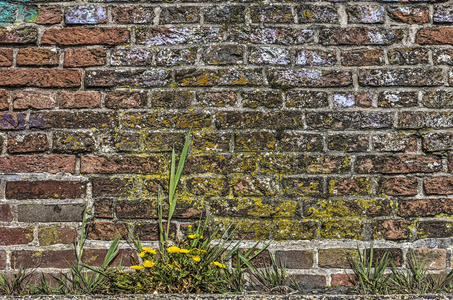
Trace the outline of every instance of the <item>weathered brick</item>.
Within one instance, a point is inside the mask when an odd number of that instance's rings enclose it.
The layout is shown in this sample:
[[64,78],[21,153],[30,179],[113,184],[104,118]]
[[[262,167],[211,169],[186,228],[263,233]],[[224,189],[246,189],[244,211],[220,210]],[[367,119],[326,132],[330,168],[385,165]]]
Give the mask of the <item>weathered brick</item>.
[[53,135],[53,151],[58,153],[62,153],[91,152],[95,150],[95,141],[94,134],[91,132],[55,131]]
[[111,14],[115,23],[126,24],[141,24],[152,23],[154,18],[154,7],[149,7],[137,6],[129,7],[121,5],[122,6],[117,6],[113,7]]
[[11,222],[13,219],[13,206],[12,206],[8,204],[0,204],[0,222]]
[[200,19],[199,12],[199,7],[195,6],[176,6],[178,7],[172,6],[174,7],[166,7],[162,8],[160,15],[160,22],[163,24],[176,24],[185,23],[183,24],[192,23],[198,23]]
[[43,34],[41,40],[41,44],[53,44],[65,46],[94,45],[98,44],[115,45],[123,44],[129,42],[130,37],[130,33],[128,29],[124,28],[94,27],[68,27],[64,28],[55,28],[47,29]]
[[395,48],[388,51],[388,56],[390,64],[399,65],[405,65],[428,64],[428,51],[426,48],[416,47],[409,48]]
[[217,5],[215,6],[207,7],[204,13],[204,21],[207,23],[221,24],[228,23],[243,23],[245,20],[245,13],[244,15],[245,6],[241,5]]
[[306,292],[318,289],[326,286],[326,280],[327,280],[325,275],[310,275],[300,274],[297,274],[289,276],[291,282],[295,281],[301,289],[302,291],[306,291]]
[[26,268],[36,268],[37,266],[40,268],[69,268],[71,264],[76,261],[74,250],[70,249],[71,250],[46,250],[42,251],[28,250],[16,250],[11,253],[11,266],[13,269]]
[[253,23],[291,23],[292,19],[291,7],[282,5],[267,5],[263,6],[259,5],[250,7],[251,19]]
[[28,133],[30,134],[22,133],[12,134],[8,135],[7,149],[9,153],[16,153],[39,152],[43,152],[49,150],[49,144],[47,135],[43,133]]
[[318,254],[318,263],[319,267],[324,268],[336,268],[349,269],[351,268],[350,263],[352,259],[356,259],[358,255],[358,251],[355,249],[347,249],[334,248],[330,249],[319,249]]
[[418,98],[418,93],[416,92],[389,91],[388,91],[378,93],[378,106],[382,107],[391,108],[396,107],[394,108],[403,107],[412,107],[417,106]]
[[391,133],[389,134],[384,134],[374,135],[372,138],[372,144],[374,149],[381,152],[417,152],[417,140],[415,136],[410,134],[398,133]]
[[236,197],[264,196],[271,196],[276,194],[278,189],[277,182],[276,178],[266,177],[245,177],[239,178],[235,177],[230,179],[230,184],[232,187],[233,195]]
[[436,65],[453,65],[453,50],[451,49],[432,49],[432,53],[433,63]]
[[387,240],[399,240],[408,239],[411,233],[409,227],[412,223],[410,221],[402,220],[375,220],[377,221],[372,221],[373,235],[374,238],[383,238]]
[[9,29],[4,26],[0,31],[0,44],[36,44],[37,40],[38,34],[37,28],[33,27],[25,27],[13,28]]
[[421,249],[411,249],[408,254],[414,254],[416,261],[424,261],[424,268],[432,270],[444,270],[447,266],[447,249],[432,249],[425,248]]
[[429,195],[449,195],[453,194],[453,177],[443,176],[435,176],[433,177],[428,177],[424,178],[423,182],[424,188],[425,193]]
[[432,108],[453,108],[453,93],[449,91],[436,90],[432,90],[432,91],[425,92],[423,98],[423,104],[425,107]]
[[380,179],[380,192],[386,195],[395,196],[415,196],[418,192],[418,177],[385,177]]
[[335,130],[344,130],[345,128],[352,129],[376,129],[391,128],[393,124],[392,116],[388,113],[372,112],[351,112],[310,112],[306,114],[306,122],[309,127],[315,129],[321,128]]
[[147,66],[151,65],[152,61],[153,55],[154,50],[150,49],[130,48],[126,48],[124,49],[116,49],[112,51],[110,58],[110,64],[113,66]]
[[113,196],[117,197],[126,196],[130,193],[130,189],[132,189],[133,182],[125,178],[93,178],[92,185],[92,191],[93,197],[106,197]]
[[411,154],[403,154],[401,155],[367,155],[358,157],[356,161],[356,171],[359,173],[372,173],[370,174],[379,173],[389,174],[408,173],[416,173],[421,172],[428,173],[440,171],[442,167],[441,157],[435,156]]
[[400,199],[398,205],[397,214],[402,217],[430,217],[443,214],[447,214],[449,215],[453,214],[453,199],[443,198],[439,198],[431,199]]
[[353,274],[332,274],[331,277],[331,286],[340,286],[351,287],[356,286],[357,282],[357,279],[355,275]]
[[0,130],[17,130],[24,129],[25,127],[25,122],[26,114],[22,113],[12,113],[7,112],[3,113],[0,113]]
[[69,49],[65,51],[64,64],[65,67],[81,67],[100,66],[105,65],[106,61],[106,53],[104,49],[100,48],[94,48],[86,49],[81,48],[77,49]]
[[[150,103],[151,107],[168,108],[166,109],[176,108],[174,109],[186,108],[190,106],[192,101],[193,93],[192,91],[182,90],[173,90],[169,91],[156,91],[152,93],[150,99]],[[222,97],[226,94],[220,93]],[[209,93],[205,93],[204,95],[209,95]],[[210,94],[215,97],[214,93]],[[201,97],[203,100],[203,96]]]
[[50,128],[67,128],[74,129],[85,128],[87,129],[92,128],[96,128],[100,129],[105,128],[114,128],[118,122],[116,114],[111,112],[85,111],[49,111],[51,112],[33,113],[30,116],[30,128],[37,128],[45,129]]
[[346,11],[348,15],[348,23],[365,23],[369,24],[378,23],[384,23],[385,13],[385,8],[380,5],[355,5],[346,7]]
[[81,157],[81,172],[84,173],[92,174],[96,173],[101,174],[128,173],[157,173],[162,171],[163,166],[162,161],[162,157],[158,156],[151,156],[147,157],[133,156],[107,157],[103,157],[91,155]]
[[113,217],[113,201],[109,199],[95,199],[94,202],[94,216],[97,218],[101,218],[112,219]]
[[352,85],[352,74],[348,71],[324,71],[312,69],[301,70],[297,69],[279,70],[281,69],[270,69],[268,72],[268,77],[269,83],[272,87],[277,88],[309,87],[340,87]]
[[290,50],[285,48],[278,47],[264,46],[250,46],[250,53],[248,57],[249,63],[254,64],[260,65],[264,64],[281,65],[288,65],[291,63]]
[[101,151],[107,153],[123,152],[127,152],[148,151],[145,144],[143,147],[145,149],[141,149],[141,140],[146,139],[138,133],[121,132],[113,134],[110,132],[105,132],[100,136],[99,141]]
[[216,45],[214,46],[210,46],[204,49],[203,48],[202,56],[203,60],[206,64],[215,65],[243,64],[244,48],[239,45]]
[[28,244],[33,241],[34,237],[33,236],[33,230],[30,228],[21,228],[15,227],[17,228],[9,227],[0,227],[0,245],[4,246],[5,245],[11,245]]
[[177,70],[175,74],[175,80],[179,86],[191,86],[195,87],[212,86],[218,85],[221,86],[259,86],[263,84],[262,71],[261,69],[226,69],[222,68],[217,70],[204,69],[193,69]]
[[167,45],[190,44],[196,44],[212,42],[219,42],[223,40],[222,32],[221,28],[215,27],[187,28],[178,28],[156,27],[144,27],[136,29],[136,39],[138,44],[142,44],[150,46]]
[[246,92],[241,94],[242,98],[242,104],[244,107],[255,108],[262,106],[268,108],[274,108],[281,107],[283,103],[283,97],[281,92],[277,91],[255,90],[256,91]]
[[105,240],[110,241],[114,239],[118,234],[121,239],[126,239],[127,235],[127,228],[126,224],[120,223],[109,222],[101,221],[94,221],[89,224],[87,230],[87,238],[95,240]]
[[62,91],[58,98],[58,106],[61,108],[95,108],[100,107],[101,103],[101,94],[98,92],[89,92],[85,91],[73,92],[68,92]]
[[423,149],[428,152],[442,151],[453,150],[453,134],[448,132],[433,132],[423,135]]
[[156,132],[147,133],[143,134],[143,148],[146,153],[153,152],[170,152],[174,149],[182,149],[184,144],[185,138],[184,133],[176,133]]
[[436,23],[453,23],[453,15],[452,17],[453,11],[453,6],[441,5],[435,5],[434,7],[433,22]]
[[339,220],[322,220],[320,227],[320,237],[327,239],[352,239],[363,240],[363,229],[364,225],[361,221]]
[[213,132],[198,132],[193,134],[193,151],[204,152],[227,152],[230,148],[231,133]]
[[197,53],[197,49],[193,47],[186,49],[163,49],[159,51],[156,55],[156,66],[164,66],[185,65],[191,65],[195,63]]
[[51,25],[61,23],[62,19],[62,11],[60,7],[52,6],[43,6],[39,8],[38,13],[36,18],[34,15],[29,19],[25,18],[26,23],[27,22],[35,22],[36,24],[43,25]]
[[295,64],[302,66],[331,66],[336,64],[336,51],[332,51],[312,50],[304,49],[302,50],[296,50],[296,59]]
[[308,134],[296,132],[282,132],[277,134],[278,143],[278,147],[281,151],[298,152],[323,152],[323,145],[322,143],[323,139],[321,135],[317,134]]
[[[99,267],[103,265],[108,249],[84,249],[82,256],[82,262],[90,266],[94,266]],[[113,267],[117,267],[121,265],[122,268],[126,267],[130,267],[132,265],[131,261],[133,257],[133,262],[138,262],[138,257],[137,252],[133,249],[119,249],[117,256],[113,260],[109,266]]]
[[443,112],[400,112],[398,115],[398,128],[405,129],[430,128],[434,128],[438,129],[449,128],[453,127],[453,111],[445,111]]
[[0,86],[13,87],[27,87],[50,88],[76,88],[81,86],[81,74],[80,70],[54,69],[0,69]]
[[279,174],[283,173],[290,174],[298,174],[302,173],[315,174],[342,173],[346,172],[350,170],[350,164],[349,157],[342,156],[295,154],[266,154],[261,162],[261,171],[264,173],[275,173]]
[[447,221],[439,221],[436,220],[432,221],[420,221],[418,227],[417,238],[450,238],[453,234],[453,227],[451,222]]
[[314,254],[312,251],[293,250],[289,251],[276,251],[275,256],[276,262],[277,262],[284,266],[288,269],[309,269],[313,267],[314,258]]
[[169,85],[171,82],[171,73],[169,70],[157,69],[135,69],[133,70],[93,70],[87,71],[85,79],[85,85],[88,87],[128,87],[132,88],[143,87],[154,87],[156,86],[161,87]]
[[12,66],[13,62],[13,49],[3,48],[1,49],[0,50],[0,67],[8,67]]
[[109,108],[135,108],[142,107],[146,104],[147,100],[147,93],[143,91],[113,91],[111,92],[107,92],[105,98],[105,106]]
[[359,71],[359,84],[363,86],[417,86],[415,87],[424,86],[436,86],[443,85],[443,75],[441,69],[403,68],[399,69],[365,69]]
[[292,91],[287,91],[286,94],[287,96],[286,107],[312,108],[317,108],[324,107],[328,106],[327,92],[315,91],[306,91],[294,90]]
[[339,19],[337,10],[334,6],[326,5],[302,5],[299,9],[298,14],[300,23],[337,23]]
[[281,179],[282,190],[282,194],[290,196],[320,196],[322,192],[322,179],[318,178],[305,178],[289,177],[285,177]]
[[341,59],[342,65],[347,66],[366,66],[379,65],[383,65],[385,61],[384,57],[384,53],[382,49],[367,49],[363,50],[359,50],[341,51]]
[[329,179],[328,184],[329,194],[337,196],[352,195],[356,195],[356,196],[360,195],[364,196],[368,195],[372,193],[370,180],[365,177],[354,177],[352,178],[347,178]]
[[[135,227],[134,234],[139,237],[140,240],[152,241],[156,241],[159,240],[159,228],[157,223],[148,223],[146,224],[140,224]],[[170,227],[170,232],[176,232],[173,230],[177,229],[173,223]],[[166,222],[165,225],[163,226],[166,226]]]
[[387,9],[388,14],[394,21],[411,24],[423,24],[429,22],[429,11],[427,7],[399,6],[392,6]]
[[365,92],[355,93],[346,93],[342,92],[344,93],[334,93],[333,96],[333,105],[334,107],[343,108],[347,108],[356,106],[359,107],[371,107],[372,103],[372,94],[370,93]]
[[303,129],[303,122],[301,113],[297,111],[266,112],[252,111],[246,112],[226,111],[224,112],[220,112],[216,114],[216,127],[219,129],[271,129],[275,130],[292,129]]
[[319,37],[320,43],[323,45],[389,45],[400,42],[404,36],[403,30],[399,29],[389,29],[370,27],[355,27],[341,28],[325,28],[320,30]]
[[[313,219],[319,219],[323,220],[332,219],[332,225],[327,224],[325,228],[333,226],[334,235],[330,238],[337,238],[345,234],[353,234],[354,229],[346,229],[350,232],[339,232],[340,228],[338,223],[345,218],[353,218],[357,219],[365,217],[375,217],[390,216],[392,213],[391,202],[388,200],[374,200],[376,199],[366,200],[362,199],[358,200],[309,200],[304,202],[304,216]],[[355,181],[349,180],[341,181],[339,186],[346,192],[349,188],[349,192],[354,193],[353,191],[354,187],[347,184]],[[367,188],[369,191],[369,185],[368,187],[365,179],[364,181],[355,187],[360,192],[357,192],[366,194]],[[327,231],[322,233],[325,238],[331,233],[326,229],[322,229]],[[335,186],[328,188],[335,192]],[[361,233],[356,232],[359,237]],[[352,224],[348,224],[348,226],[353,226]]]
[[85,210],[85,204],[55,204],[51,205],[37,204],[26,204],[22,205],[18,205],[18,221],[21,222],[82,222],[82,216]]
[[60,52],[59,50],[43,48],[23,48],[18,51],[16,58],[16,64],[19,66],[58,66],[60,58]]
[[2,270],[6,268],[7,258],[7,256],[6,251],[0,251],[0,270]]
[[45,228],[40,228],[38,232],[38,238],[40,246],[48,246],[56,244],[68,244],[72,243],[76,240],[77,236],[77,232],[75,229],[71,228],[47,227]]
[[228,29],[227,40],[231,42],[259,44],[279,44],[284,45],[303,44],[313,41],[314,31],[310,29],[275,28],[244,27],[238,28],[234,26]]
[[[293,219],[274,219],[272,223],[272,234],[274,238],[278,241],[285,240],[314,240],[317,236],[318,226],[316,222],[303,220],[301,221],[296,221]],[[251,224],[255,228],[259,224]],[[268,226],[265,223],[264,226]],[[261,234],[262,237],[265,234]]]
[[219,174],[242,173],[252,173],[256,172],[256,163],[253,159],[257,154],[246,154],[242,153],[240,154],[233,154],[229,155],[223,154],[210,154],[189,156],[183,170],[183,174],[195,174],[212,173]]
[[15,91],[13,98],[13,107],[16,109],[51,109],[55,107],[56,101],[56,92],[48,92],[26,91]]
[[75,173],[75,156],[71,155],[16,155],[14,156],[4,156],[0,157],[0,169],[2,173],[40,173],[47,172],[53,174],[63,172]]
[[369,136],[362,134],[358,135],[346,134],[337,134],[333,135],[329,135],[327,141],[327,145],[330,150],[342,151],[347,152],[364,152],[368,150],[369,144]]
[[100,24],[108,22],[108,17],[106,8],[100,5],[89,4],[87,5],[82,5],[72,6],[67,9],[65,13],[65,24]]
[[128,200],[118,200],[116,207],[116,214],[119,219],[142,219],[157,218],[157,202],[152,202],[148,200],[140,201],[142,200],[136,200],[132,201]]
[[431,28],[422,28],[417,32],[416,39],[416,43],[421,44],[428,44],[432,45],[443,44],[453,44],[453,28],[449,27],[435,27]]
[[205,112],[176,113],[170,112],[146,112],[134,113],[124,113],[122,126],[125,128],[134,129],[148,128],[146,129],[153,129],[174,128],[178,129],[201,128],[210,128],[212,124],[212,116]]
[[[214,215],[223,217],[260,218],[266,218],[273,217],[276,219],[284,217],[295,217],[297,205],[295,201],[288,200],[271,203],[268,202],[256,197],[241,197],[229,200],[219,199],[211,201],[210,205],[210,209]],[[251,234],[246,230],[239,234]]]
[[47,180],[45,181],[15,181],[7,182],[5,197],[11,199],[17,199],[21,200],[26,199],[68,199],[81,198],[85,197],[86,191],[86,183],[75,181],[55,181]]

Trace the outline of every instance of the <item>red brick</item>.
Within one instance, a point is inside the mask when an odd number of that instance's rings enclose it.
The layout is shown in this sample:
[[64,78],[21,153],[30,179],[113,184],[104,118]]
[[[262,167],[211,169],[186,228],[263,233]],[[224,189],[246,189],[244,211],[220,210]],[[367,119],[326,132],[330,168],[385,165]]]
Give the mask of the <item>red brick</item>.
[[373,27],[352,27],[346,28],[334,27],[332,28],[325,28],[320,30],[319,37],[320,43],[323,45],[389,45],[401,41],[404,36],[404,31],[401,29],[389,29]]
[[102,174],[129,173],[157,173],[163,171],[163,165],[162,158],[157,156],[143,157],[134,156],[112,157],[110,158],[90,155],[81,157],[81,172],[91,174],[97,173]]
[[34,239],[33,234],[33,229],[29,228],[16,228],[4,227],[0,227],[0,245],[8,245],[29,244]]
[[331,277],[331,286],[342,286],[351,287],[355,286],[357,282],[356,278],[354,274],[332,274]]
[[383,65],[385,62],[383,49],[366,49],[364,50],[359,50],[341,51],[341,61],[343,66],[362,66]]
[[113,201],[109,199],[96,199],[94,202],[94,216],[97,218],[103,218],[112,219],[113,217]]
[[132,201],[128,200],[119,200],[116,205],[117,217],[121,219],[142,219],[157,218],[157,203],[154,203],[148,200],[141,201],[139,200]]
[[10,92],[6,90],[0,90],[0,110],[8,110],[9,108],[9,104]]
[[13,219],[13,208],[11,205],[7,204],[0,204],[0,222],[11,222]]
[[313,267],[314,257],[314,253],[311,251],[291,250],[286,251],[275,251],[275,257],[276,261],[282,264],[288,269],[309,269]]
[[296,281],[301,288],[302,288],[302,292],[307,292],[318,289],[323,288],[327,285],[326,281],[326,277],[323,275],[302,275],[296,274],[298,275],[293,275],[289,276],[292,280]]
[[61,108],[93,108],[100,107],[101,103],[101,93],[97,92],[77,91],[79,92],[61,92],[58,98],[58,106]]
[[453,194],[453,177],[443,176],[437,176],[433,177],[430,177],[424,178],[423,185],[424,183],[424,190],[426,194],[431,195],[449,195]]
[[418,31],[416,38],[416,43],[421,44],[453,44],[453,27],[436,27],[434,28],[423,28]]
[[[156,223],[147,223],[145,224],[140,224],[135,227],[134,231],[134,235],[138,236],[140,240],[152,241],[156,241],[159,240],[159,235],[158,224]],[[170,232],[172,233],[176,232],[176,226],[173,222],[170,227]],[[166,222],[162,225],[166,228]]]
[[409,227],[411,224],[411,222],[404,220],[382,220],[377,221],[372,221],[372,225],[374,229],[374,237],[381,237],[388,240],[395,240],[408,239],[410,235],[410,231]]
[[124,178],[94,178],[92,184],[92,191],[93,197],[112,196],[125,196],[129,194],[129,190],[132,188],[130,179]]
[[61,23],[62,19],[62,12],[60,7],[52,7],[54,6],[46,7],[47,6],[39,8],[38,16],[35,22],[36,24],[45,25],[50,25],[54,24]]
[[51,88],[62,88],[81,87],[81,78],[82,74],[80,70],[50,69],[0,69],[0,86],[15,87],[28,87]]
[[114,91],[112,92],[108,92],[105,97],[105,106],[109,108],[133,108],[142,107],[146,105],[147,97],[147,92],[121,91]]
[[397,214],[402,217],[425,217],[434,216],[442,214],[446,214],[450,215],[453,214],[453,199],[445,198],[438,198],[436,199],[400,199],[398,207]]
[[129,7],[117,6],[112,9],[112,13],[113,21],[121,24],[136,23],[140,24],[147,23],[153,23],[154,11],[153,7]]
[[64,66],[67,67],[81,67],[98,66],[103,66],[106,62],[106,54],[105,50],[101,48],[89,49],[85,49],[70,49],[65,51]]
[[126,224],[100,221],[96,221],[89,224],[87,230],[88,234],[86,238],[96,240],[107,240],[111,241],[115,238],[118,233],[121,239],[127,239],[127,228]]
[[75,262],[75,253],[73,249],[69,250],[46,250],[42,251],[26,250],[22,250],[12,251],[11,256],[11,267],[14,269],[19,269],[19,267],[35,269],[33,268],[69,268],[71,264]]
[[73,228],[67,228],[50,227],[46,228],[40,228],[38,232],[38,238],[40,246],[48,246],[56,244],[68,244],[72,243],[76,240],[77,236],[77,231]]
[[417,155],[408,155],[393,155],[371,156],[361,156],[357,158],[356,165],[356,169],[358,173],[383,173],[387,174],[408,173],[427,172],[425,173],[440,171],[442,167],[441,157],[437,156]]
[[4,269],[6,268],[7,256],[6,251],[0,251],[0,270]]
[[15,156],[4,156],[0,157],[0,172],[5,173],[41,173],[46,172],[54,174],[61,172],[75,173],[75,156],[73,155],[26,155],[17,155]]
[[334,248],[332,249],[320,249],[318,253],[318,263],[319,267],[324,268],[335,268],[350,269],[350,259],[355,259],[357,256],[357,249],[342,249]]
[[421,7],[401,6],[396,7],[391,7],[388,9],[388,13],[391,18],[396,21],[405,23],[410,24],[423,24],[429,22],[429,11],[427,7]]
[[387,177],[381,179],[380,190],[384,194],[392,196],[412,196],[417,194],[418,184],[418,178],[414,177]]
[[74,45],[94,45],[98,44],[115,45],[123,44],[129,42],[129,30],[125,28],[90,27],[67,27],[65,28],[55,28],[49,29],[44,32],[41,40],[42,44],[53,44],[69,46]]
[[16,64],[19,66],[58,66],[60,58],[60,52],[56,50],[52,49],[42,48],[22,48],[21,50],[20,48],[16,57]]
[[13,105],[14,109],[51,109],[55,107],[56,101],[56,92],[26,91],[15,91],[13,98]]
[[13,49],[0,49],[0,67],[7,67],[12,66],[13,60]]
[[86,191],[86,184],[78,181],[53,181],[49,180],[47,181],[15,181],[7,182],[6,191],[6,198],[11,199],[56,199],[79,198],[84,198]]
[[25,129],[25,121],[26,115],[25,113],[21,113],[3,112],[5,113],[0,113],[0,130],[18,130]]
[[42,133],[28,133],[30,134],[22,133],[17,134],[12,134],[8,135],[8,144],[7,148],[9,153],[16,153],[39,152],[43,152],[49,150],[49,144],[48,139],[46,134]]

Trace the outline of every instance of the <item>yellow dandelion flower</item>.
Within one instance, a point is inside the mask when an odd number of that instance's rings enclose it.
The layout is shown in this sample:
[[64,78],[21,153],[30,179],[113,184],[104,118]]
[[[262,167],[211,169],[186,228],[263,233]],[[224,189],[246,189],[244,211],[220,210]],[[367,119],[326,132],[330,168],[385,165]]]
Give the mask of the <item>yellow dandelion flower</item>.
[[146,256],[146,252],[142,251],[144,252],[142,252],[138,255],[143,258],[144,257]]
[[192,225],[188,225],[188,229],[192,229]]
[[152,268],[155,264],[156,263],[148,260],[147,260],[143,262],[143,266],[147,268]]
[[218,267],[222,268],[226,268],[227,267],[223,264],[219,262],[215,261],[212,263]]
[[156,250],[151,248],[145,247],[143,247],[142,250],[147,253],[154,254],[156,254]]
[[130,267],[131,268],[137,271],[144,269],[144,267],[142,266],[135,265]]
[[191,234],[187,236],[189,237],[187,238],[194,239],[195,239],[196,235],[195,234]]
[[191,251],[187,249],[180,249],[180,251],[178,252],[185,254],[189,253]]
[[200,256],[193,256],[192,259],[197,262],[200,262],[201,260]]
[[174,246],[167,248],[167,251],[170,253],[177,253],[181,250],[179,249],[181,248]]

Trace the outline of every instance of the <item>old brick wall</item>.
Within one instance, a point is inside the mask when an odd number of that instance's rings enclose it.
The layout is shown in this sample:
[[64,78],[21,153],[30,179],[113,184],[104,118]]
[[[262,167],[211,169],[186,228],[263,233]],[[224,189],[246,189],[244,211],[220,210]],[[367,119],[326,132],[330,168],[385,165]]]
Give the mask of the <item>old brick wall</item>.
[[[119,0],[14,0],[0,2],[0,270],[10,272],[22,264],[52,272],[66,267],[73,254],[69,243],[79,234],[83,209],[89,208],[90,227],[85,262],[99,262],[107,244],[119,231],[125,238],[127,224],[143,240],[154,246],[157,237],[156,212],[157,191],[168,176],[169,152],[173,146],[180,150],[188,129],[193,127],[192,144],[178,196],[179,205],[173,228],[182,231],[208,210],[219,227],[239,223],[238,236],[278,240],[269,249],[286,262],[290,272],[310,286],[345,284],[350,269],[346,257],[373,240],[379,254],[390,250],[397,266],[405,267],[408,250],[428,259],[429,268],[436,272],[451,267],[453,196],[453,132],[453,68],[453,1],[242,1],[179,0],[171,1]],[[124,243],[124,253],[131,252]]]

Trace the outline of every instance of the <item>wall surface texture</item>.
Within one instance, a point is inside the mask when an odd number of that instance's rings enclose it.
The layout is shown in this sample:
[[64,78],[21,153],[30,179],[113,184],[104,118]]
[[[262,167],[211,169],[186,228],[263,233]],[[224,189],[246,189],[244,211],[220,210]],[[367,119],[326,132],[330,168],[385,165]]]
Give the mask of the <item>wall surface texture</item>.
[[[157,238],[157,190],[166,188],[171,148],[181,149],[188,129],[193,127],[192,142],[178,197],[179,205],[172,228],[182,232],[205,212],[211,212],[218,227],[239,224],[236,237],[277,240],[269,248],[305,286],[347,284],[348,257],[374,239],[378,254],[389,250],[396,265],[405,267],[409,251],[428,260],[429,267],[434,273],[451,267],[453,216],[453,87],[453,1],[318,1],[104,0],[2,0],[0,8],[0,271],[9,272],[21,265],[39,267],[51,273],[65,267],[74,255],[70,244],[80,231],[82,212],[88,206],[90,222],[85,262],[97,263],[118,231],[124,239],[127,224],[140,238],[153,244]],[[129,245],[122,243],[126,255]]]

